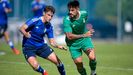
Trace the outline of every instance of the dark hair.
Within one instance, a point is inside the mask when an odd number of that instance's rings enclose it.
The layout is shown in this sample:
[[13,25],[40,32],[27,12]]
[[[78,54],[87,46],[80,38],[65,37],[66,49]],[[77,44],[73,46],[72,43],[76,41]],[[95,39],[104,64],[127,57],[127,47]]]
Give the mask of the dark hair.
[[46,12],[50,11],[54,13],[53,14],[55,13],[55,8],[52,6],[46,6],[44,10],[42,11]]
[[70,1],[67,6],[68,6],[68,8],[72,7],[77,8],[75,7],[79,7],[79,2],[76,0],[72,1]]

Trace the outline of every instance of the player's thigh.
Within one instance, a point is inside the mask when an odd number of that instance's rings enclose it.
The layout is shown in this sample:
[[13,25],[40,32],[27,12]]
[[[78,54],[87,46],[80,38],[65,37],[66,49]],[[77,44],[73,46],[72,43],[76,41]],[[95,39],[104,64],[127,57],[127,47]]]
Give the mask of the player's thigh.
[[23,47],[23,53],[26,60],[32,67],[37,68],[38,66],[38,61],[36,59],[36,48],[32,46],[26,46],[28,47]]
[[95,57],[94,46],[91,40],[91,38],[86,38],[81,49],[84,51],[89,58],[90,59],[94,59]]
[[23,50],[22,49],[23,53],[23,54],[26,60],[27,60],[31,57],[36,57],[36,49],[34,47],[30,46],[27,46],[22,48]]
[[27,61],[32,67],[37,68],[38,66],[39,65],[37,60],[36,57],[32,56],[28,58]]
[[95,51],[93,47],[90,51],[90,52],[88,56],[90,60],[95,60],[96,58]]
[[57,65],[58,64],[61,62],[59,58],[58,58],[54,52],[53,52],[48,56],[47,60],[48,60]]
[[93,42],[92,42],[91,38],[85,38],[83,43],[82,44],[82,48],[81,48],[84,52],[87,51],[88,48],[94,48]]
[[85,52],[88,57],[90,60],[94,60],[96,58],[94,48],[87,48]]
[[71,46],[70,48],[69,46],[69,49],[71,56],[73,60],[81,56],[82,56],[82,49],[81,51],[80,47],[75,47]]
[[48,58],[48,57],[52,52],[53,54],[53,49],[48,46],[49,45],[44,45],[44,46],[38,49],[36,53],[39,57],[46,58],[44,59]]
[[37,51],[37,55],[50,61],[55,64],[59,64],[60,60],[59,59],[54,52],[52,48],[47,45],[44,45],[43,47],[38,50]]
[[73,60],[75,64],[82,63],[82,56],[79,57],[74,59]]
[[93,42],[92,44],[91,38],[85,38],[84,43],[83,41],[81,49],[87,54],[91,53],[90,52],[94,47]]

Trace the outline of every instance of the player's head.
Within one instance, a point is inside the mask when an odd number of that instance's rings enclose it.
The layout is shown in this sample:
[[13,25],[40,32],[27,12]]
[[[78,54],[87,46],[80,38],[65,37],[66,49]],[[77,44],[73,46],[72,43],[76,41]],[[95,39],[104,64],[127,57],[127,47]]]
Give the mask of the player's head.
[[76,16],[77,16],[77,15],[79,11],[79,2],[76,0],[72,1],[70,1],[67,6],[68,6],[69,14],[70,17],[73,18]]
[[52,18],[55,12],[55,10],[53,6],[46,6],[43,12],[44,20],[45,18],[46,22],[49,22]]

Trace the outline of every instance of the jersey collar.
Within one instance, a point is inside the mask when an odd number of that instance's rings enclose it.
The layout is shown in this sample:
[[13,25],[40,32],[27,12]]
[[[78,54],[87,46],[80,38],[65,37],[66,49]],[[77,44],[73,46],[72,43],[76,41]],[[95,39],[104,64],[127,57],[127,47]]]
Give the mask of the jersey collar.
[[78,20],[79,19],[81,15],[80,11],[78,11],[79,15],[79,17],[73,20]]

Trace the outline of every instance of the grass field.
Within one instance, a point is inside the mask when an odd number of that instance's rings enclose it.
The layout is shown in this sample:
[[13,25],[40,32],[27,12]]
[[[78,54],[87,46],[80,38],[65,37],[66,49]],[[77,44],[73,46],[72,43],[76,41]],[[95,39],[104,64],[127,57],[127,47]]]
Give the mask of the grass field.
[[[125,44],[107,43],[95,42],[95,46],[97,59],[98,62],[97,67],[97,71],[98,75],[133,75],[133,44]],[[0,55],[0,75],[42,75],[38,73],[33,71],[31,67],[27,64],[23,56],[22,51],[21,52],[20,56],[19,54],[18,56],[13,54],[8,46],[4,43],[0,43],[0,52],[5,52],[5,55]],[[65,65],[66,70],[67,74],[68,75],[79,75],[73,62],[68,51],[63,51],[56,49],[55,50],[56,53],[63,62]],[[49,73],[49,75],[59,75],[58,70],[57,72],[56,66],[48,61],[38,57],[38,60],[43,68],[45,68]],[[83,54],[84,59],[83,59],[85,67],[87,71],[88,75],[90,75],[90,71],[87,57],[84,55]],[[19,43],[16,47],[21,50],[21,46]]]

